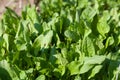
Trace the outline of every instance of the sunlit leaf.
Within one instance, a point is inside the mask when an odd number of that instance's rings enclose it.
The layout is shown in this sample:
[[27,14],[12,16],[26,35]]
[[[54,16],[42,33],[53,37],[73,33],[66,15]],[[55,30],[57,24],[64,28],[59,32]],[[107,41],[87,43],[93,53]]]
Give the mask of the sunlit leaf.
[[71,75],[79,74],[80,72],[81,62],[77,61],[72,61],[72,62],[68,64],[68,68],[70,71]]
[[93,77],[100,71],[103,66],[102,65],[98,65],[96,66],[92,69],[91,76],[90,74],[89,79]]

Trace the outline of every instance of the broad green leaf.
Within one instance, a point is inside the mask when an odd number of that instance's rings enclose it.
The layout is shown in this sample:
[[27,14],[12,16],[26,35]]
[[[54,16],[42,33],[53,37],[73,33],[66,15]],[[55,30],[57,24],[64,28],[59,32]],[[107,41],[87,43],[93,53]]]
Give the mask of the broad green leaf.
[[91,64],[86,64],[84,63],[82,67],[80,69],[79,73],[82,74],[86,73],[87,72],[95,66]]
[[39,35],[35,40],[32,46],[34,51],[34,54],[37,55],[41,48],[41,44],[43,37],[43,35]]
[[112,61],[111,59],[108,69],[109,71],[108,70],[110,79],[115,80],[111,78],[115,77],[114,76],[114,72],[118,69],[116,68],[119,67],[120,62],[116,61]]
[[11,76],[9,74],[5,69],[0,67],[0,80],[7,80],[5,79],[9,80],[12,80]]
[[108,10],[105,10],[103,13],[103,17],[105,21],[106,19],[106,21],[110,19],[110,12],[109,14]]
[[81,78],[78,74],[77,77],[76,75],[74,80],[81,80]]
[[23,71],[21,71],[20,74],[20,79],[26,79],[27,76],[25,72]]
[[55,76],[56,75],[58,78],[64,75],[65,74],[66,66],[64,65],[59,65],[57,69],[56,67],[53,71]]
[[78,3],[78,8],[83,8],[88,4],[88,0],[79,0]]
[[43,35],[40,35],[34,40],[33,47],[40,47],[41,46],[41,42],[43,37]]
[[77,41],[79,40],[79,36],[76,32],[68,30],[66,30],[65,33],[64,33],[67,38],[71,40],[76,42]]
[[86,56],[94,56],[95,54],[95,49],[93,41],[88,37],[84,40],[85,41],[84,44],[83,48],[84,46],[84,51]]
[[73,61],[67,65],[69,70],[71,74],[71,75],[75,75],[80,73],[80,68],[82,64],[80,61]]
[[101,40],[97,39],[96,41],[96,45],[100,48],[98,49],[103,49],[104,47],[104,45]]
[[103,36],[110,31],[110,27],[107,22],[108,21],[104,20],[103,16],[98,22],[97,25],[97,29],[99,33]]
[[[50,71],[49,70],[51,69],[47,68],[43,68],[45,69],[41,69],[39,72],[42,74],[48,75]],[[45,64],[44,65],[45,67]],[[47,65],[47,67],[48,67],[48,66]]]
[[31,21],[33,23],[39,22],[38,21],[38,15],[35,9],[35,6],[31,7],[33,8],[28,7],[27,10],[28,8],[27,13],[27,19]]
[[43,38],[41,42],[41,48],[45,47],[44,48],[50,47],[49,46],[52,40],[53,36],[53,32],[54,31],[50,30],[48,31],[43,34]]
[[29,26],[28,24],[31,34],[37,34],[35,35],[40,34],[41,34],[43,30],[43,29],[39,21],[40,19],[40,18],[37,13],[34,5],[33,7],[29,8],[31,7],[27,7],[27,19],[25,19],[29,22]]
[[91,21],[96,14],[98,12],[93,8],[89,7],[87,8],[83,11],[81,16],[83,19],[87,19],[89,21],[90,20]]
[[63,57],[65,58],[69,57],[68,56],[67,52],[68,54],[67,48],[62,48],[61,52]]
[[0,50],[3,45],[4,41],[4,40],[1,36],[0,39]]
[[36,38],[33,44],[34,54],[37,55],[37,54],[40,50],[41,48],[45,48],[49,47],[52,40],[53,35],[53,31],[51,30],[49,31],[47,31],[40,35]]
[[19,51],[27,50],[27,47],[25,43],[21,44],[23,43],[19,43],[21,42],[18,40],[16,41],[15,42],[18,52]]
[[9,50],[9,34],[5,34],[4,33],[3,38],[5,41],[5,47],[7,50],[8,52]]
[[15,38],[14,43],[16,44],[17,50],[22,51],[23,50],[27,50],[27,44],[30,44],[30,33],[28,25],[27,26],[28,22],[26,21],[21,21],[18,28]]
[[35,68],[30,68],[24,72],[28,73],[26,74],[31,73],[32,73],[34,69]]
[[56,53],[56,49],[54,45],[51,49],[50,54],[49,60],[54,66],[54,64],[56,60],[55,56],[54,56]]
[[14,18],[18,18],[19,20],[19,17],[16,12],[11,9],[8,7],[6,7],[6,8],[8,12],[9,16],[13,16]]
[[28,21],[22,21],[20,25],[22,28],[23,26],[23,33],[22,31],[24,39],[28,44],[30,40],[30,29],[28,25],[29,24]]
[[63,76],[64,75],[66,70],[66,66],[63,65],[63,66],[60,65],[59,69],[61,69],[61,75]]
[[106,49],[109,45],[110,47],[114,42],[114,38],[112,37],[108,37],[108,38],[105,45]]
[[120,35],[116,38],[118,38],[118,43],[116,44],[120,44]]
[[56,63],[56,64],[65,65],[68,63],[67,59],[62,56],[63,55],[59,53],[55,55],[53,55],[57,58]]
[[96,55],[92,57],[86,57],[84,61],[85,61],[84,64],[91,64],[89,65],[101,64],[105,61],[106,57],[107,56],[102,56],[104,55],[100,56]]
[[0,24],[0,36],[2,36],[5,30],[6,29],[2,26],[5,26],[3,25],[3,21],[1,19]]
[[88,53],[90,56],[94,56],[95,54],[95,48],[92,40],[88,38],[87,39],[87,43],[86,41],[87,45],[87,49]]
[[103,66],[101,65],[96,65],[92,70],[91,75],[90,73],[89,79],[93,77],[99,72],[100,72],[100,71]]
[[0,79],[3,80],[7,80],[5,79],[12,80],[11,76],[9,72],[10,67],[9,66],[9,65],[6,60],[2,60],[1,62],[0,60]]
[[34,26],[33,26],[36,30],[38,33],[39,34],[41,34],[43,32],[43,28],[40,23],[34,23]]
[[90,28],[86,26],[85,25],[84,35],[84,39],[92,32]]
[[15,38],[17,38],[23,36],[24,27],[20,25],[22,24],[20,23],[18,27],[17,32]]
[[16,80],[14,79],[18,80],[19,79],[18,76],[18,74],[17,76],[13,68],[14,67],[11,67],[9,63],[5,60],[1,60],[3,61],[0,61],[0,79],[4,80],[8,79],[9,80]]
[[46,80],[45,77],[45,75],[41,75],[39,76],[34,80]]
[[84,26],[84,21],[82,19],[79,23],[75,23],[75,27],[76,25],[78,29],[78,31],[82,36],[84,36],[84,29],[85,31]]

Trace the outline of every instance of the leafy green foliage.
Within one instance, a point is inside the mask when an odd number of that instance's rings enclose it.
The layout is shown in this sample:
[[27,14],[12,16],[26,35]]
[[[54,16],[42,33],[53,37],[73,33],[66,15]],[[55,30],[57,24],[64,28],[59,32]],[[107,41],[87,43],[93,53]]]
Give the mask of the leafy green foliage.
[[9,8],[6,8],[6,12],[4,13],[3,17],[0,22],[0,80],[58,80],[120,80],[120,13],[119,9],[120,5],[120,0],[40,0],[40,12],[37,12],[34,6],[32,7],[27,6],[23,9],[21,17],[19,16],[13,11]]

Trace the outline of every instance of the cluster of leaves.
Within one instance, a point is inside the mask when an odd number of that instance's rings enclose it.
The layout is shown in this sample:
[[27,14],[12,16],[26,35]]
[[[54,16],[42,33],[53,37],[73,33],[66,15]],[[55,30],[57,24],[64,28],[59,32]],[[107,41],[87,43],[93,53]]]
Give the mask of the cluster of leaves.
[[8,8],[6,8],[6,12],[4,13],[3,18],[0,22],[0,79],[5,80],[120,80],[120,4],[120,0],[42,0],[40,3],[40,13],[36,13],[35,7],[28,7],[30,6],[25,7],[20,18],[15,12]]

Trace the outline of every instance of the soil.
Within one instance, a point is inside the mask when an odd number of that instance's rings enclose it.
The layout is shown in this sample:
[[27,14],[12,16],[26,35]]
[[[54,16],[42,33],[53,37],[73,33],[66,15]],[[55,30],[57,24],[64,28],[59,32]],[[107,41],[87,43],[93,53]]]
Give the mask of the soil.
[[19,15],[21,14],[21,9],[22,11],[23,7],[27,5],[27,4],[34,5],[34,0],[0,0],[0,17],[1,19],[2,15],[5,11],[6,10],[5,7],[8,7],[12,9]]

